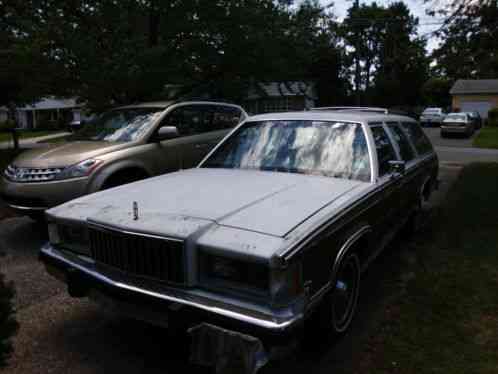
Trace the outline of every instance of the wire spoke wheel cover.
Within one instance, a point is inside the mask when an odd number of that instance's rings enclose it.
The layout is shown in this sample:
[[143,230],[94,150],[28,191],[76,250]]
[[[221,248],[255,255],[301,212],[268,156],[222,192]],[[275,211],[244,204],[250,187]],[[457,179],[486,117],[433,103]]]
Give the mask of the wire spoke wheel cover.
[[339,267],[332,296],[332,322],[334,330],[339,333],[343,332],[349,327],[355,312],[358,300],[360,283],[360,263],[358,257],[355,253],[353,253],[346,256]]

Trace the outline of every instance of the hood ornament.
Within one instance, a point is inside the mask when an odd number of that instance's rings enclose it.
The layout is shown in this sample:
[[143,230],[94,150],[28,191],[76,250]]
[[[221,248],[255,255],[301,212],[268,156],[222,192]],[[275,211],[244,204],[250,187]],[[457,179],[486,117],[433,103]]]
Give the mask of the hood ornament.
[[138,208],[138,204],[135,200],[133,203],[133,220],[137,220],[139,219]]

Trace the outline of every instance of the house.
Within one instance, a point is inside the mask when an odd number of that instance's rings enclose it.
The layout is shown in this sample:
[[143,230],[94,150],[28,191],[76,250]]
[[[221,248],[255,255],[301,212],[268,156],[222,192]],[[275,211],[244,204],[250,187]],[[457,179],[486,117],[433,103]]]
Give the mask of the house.
[[243,101],[243,105],[248,113],[253,114],[272,112],[299,111],[315,107],[316,95],[314,84],[309,82],[269,82],[267,83],[256,83],[252,85],[245,100]]
[[46,97],[30,105],[16,108],[16,117],[19,128],[26,129],[33,129],[50,127],[59,123],[68,124],[72,121],[78,121],[81,119],[83,110],[83,105],[78,103],[75,98],[62,99],[53,97]]
[[457,80],[449,92],[452,96],[452,104],[453,110],[465,112],[466,111],[477,111],[480,113],[481,117],[486,119],[488,116],[488,112],[491,108],[498,107],[498,79],[485,79],[481,80]]

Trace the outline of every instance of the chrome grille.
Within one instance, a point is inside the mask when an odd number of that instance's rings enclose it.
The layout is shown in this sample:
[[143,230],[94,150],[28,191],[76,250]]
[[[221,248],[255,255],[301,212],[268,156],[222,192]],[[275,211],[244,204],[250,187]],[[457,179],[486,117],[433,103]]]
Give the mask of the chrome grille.
[[9,165],[5,170],[4,175],[9,179],[18,182],[40,182],[54,180],[57,176],[64,168],[31,168],[17,167],[13,165]]
[[91,255],[98,265],[101,264],[123,272],[127,275],[146,278],[158,281],[181,284],[185,282],[184,257],[183,242],[178,240],[157,238],[138,234],[126,233],[110,229],[90,228],[89,233]]

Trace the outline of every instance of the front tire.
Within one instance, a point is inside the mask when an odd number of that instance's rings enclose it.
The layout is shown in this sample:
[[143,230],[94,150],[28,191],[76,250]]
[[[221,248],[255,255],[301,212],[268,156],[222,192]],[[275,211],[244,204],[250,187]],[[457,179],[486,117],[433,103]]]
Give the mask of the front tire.
[[310,329],[312,334],[309,336],[316,337],[317,332],[322,335],[325,330],[330,336],[338,336],[346,332],[349,328],[356,312],[360,293],[361,267],[359,257],[354,251],[345,255],[338,267],[336,276],[332,281],[333,285],[331,290],[327,293],[315,313],[310,320],[311,324]]

